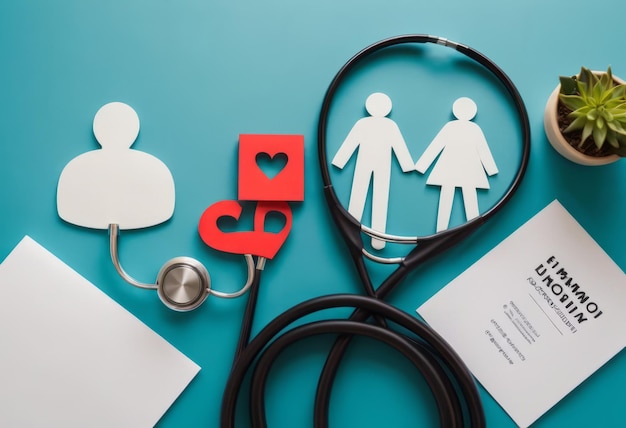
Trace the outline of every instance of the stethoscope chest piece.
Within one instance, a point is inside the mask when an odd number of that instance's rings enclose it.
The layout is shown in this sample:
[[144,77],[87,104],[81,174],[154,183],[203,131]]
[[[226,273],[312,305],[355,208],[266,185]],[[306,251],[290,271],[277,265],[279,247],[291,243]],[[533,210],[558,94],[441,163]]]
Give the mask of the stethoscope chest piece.
[[210,293],[210,277],[208,272],[204,266],[195,259],[187,257],[178,257],[168,261],[160,270],[156,282],[158,295],[162,302],[170,309],[183,312],[193,310],[202,304],[206,299]]

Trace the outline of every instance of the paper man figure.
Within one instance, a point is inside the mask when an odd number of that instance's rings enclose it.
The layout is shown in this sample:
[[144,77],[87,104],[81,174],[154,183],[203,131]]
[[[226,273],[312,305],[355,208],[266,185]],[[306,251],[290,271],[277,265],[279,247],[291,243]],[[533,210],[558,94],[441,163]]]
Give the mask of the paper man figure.
[[82,154],[70,161],[63,170],[60,176],[57,191],[57,208],[59,216],[67,222],[85,227],[100,229],[107,229],[110,224],[118,224],[121,229],[134,229],[156,225],[169,219],[173,214],[175,199],[175,191],[173,178],[167,166],[157,158],[147,153],[130,149],[139,133],[139,119],[135,111],[126,104],[116,102],[105,105],[96,113],[93,124],[94,135],[102,148]]
[[[386,226],[392,157],[392,151],[397,158],[403,172],[412,171],[414,167],[412,159],[400,130],[394,121],[386,117],[391,112],[392,106],[391,100],[385,93],[373,93],[367,98],[365,106],[369,116],[358,120],[351,130],[333,159],[331,164],[342,169],[358,147],[358,153],[349,203],[348,211],[357,221],[361,220],[371,179],[373,188],[372,215],[371,228],[384,234]],[[376,249],[383,249],[386,242],[372,237],[372,247]]]
[[490,176],[498,173],[497,167],[487,144],[486,138],[479,126],[471,121],[477,113],[477,107],[472,99],[464,97],[456,100],[452,106],[453,114],[457,120],[449,121],[439,132],[415,165],[416,170],[423,174],[429,167],[441,151],[441,154],[427,180],[426,184],[441,187],[437,221],[437,232],[447,229],[449,222],[456,187],[461,187],[466,217],[468,221],[478,216],[479,212],[476,188],[489,189],[489,183],[486,174]]

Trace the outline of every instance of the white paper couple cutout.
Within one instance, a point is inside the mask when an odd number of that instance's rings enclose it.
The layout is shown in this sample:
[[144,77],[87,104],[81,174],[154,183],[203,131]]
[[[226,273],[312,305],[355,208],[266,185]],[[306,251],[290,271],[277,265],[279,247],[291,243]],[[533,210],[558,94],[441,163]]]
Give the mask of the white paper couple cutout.
[[[384,233],[386,228],[392,154],[396,156],[403,172],[417,171],[422,174],[438,159],[425,184],[441,187],[436,227],[437,233],[448,228],[455,188],[461,188],[467,221],[479,216],[476,188],[489,189],[488,176],[499,173],[485,137],[479,126],[471,121],[477,113],[477,106],[472,99],[465,97],[457,99],[452,106],[452,112],[456,119],[446,123],[429,145],[415,165],[397,123],[387,117],[392,109],[392,101],[385,93],[373,93],[367,98],[365,106],[369,116],[357,121],[333,158],[332,164],[342,169],[358,147],[358,151],[348,210],[357,220],[361,221],[369,186],[372,181],[372,229]],[[383,249],[386,242],[372,237],[371,246],[376,249]]]
[[67,164],[60,175],[57,191],[57,208],[59,216],[65,221],[80,226],[98,229],[107,229],[110,224],[118,224],[120,229],[134,229],[152,226],[168,220],[173,214],[175,202],[175,188],[172,174],[164,163],[150,154],[130,148],[138,136],[140,125],[139,119],[135,111],[125,103],[114,102],[105,105],[99,109],[94,118],[93,133],[102,148],[79,155]]

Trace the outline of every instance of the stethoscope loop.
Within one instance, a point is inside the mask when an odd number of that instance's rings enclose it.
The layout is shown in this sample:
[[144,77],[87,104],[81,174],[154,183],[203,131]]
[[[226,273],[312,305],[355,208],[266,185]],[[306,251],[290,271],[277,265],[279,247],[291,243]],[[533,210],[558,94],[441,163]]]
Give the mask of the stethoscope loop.
[[230,293],[211,289],[211,282],[209,273],[202,263],[190,257],[176,257],[165,263],[159,272],[155,283],[149,284],[138,281],[127,273],[122,267],[119,257],[119,224],[110,224],[108,228],[110,253],[113,265],[123,280],[136,287],[144,289],[155,289],[161,301],[170,309],[181,312],[190,311],[200,306],[210,294],[222,298],[236,298],[246,293],[253,283],[255,275],[255,269],[262,270],[265,263],[265,257],[259,257],[255,268],[255,262],[252,254],[244,254],[247,267],[247,281],[238,291]]
[[[423,34],[407,34],[388,38],[374,43],[361,50],[346,62],[337,73],[331,82],[325,94],[318,120],[318,157],[321,175],[326,195],[326,202],[337,223],[341,224],[340,230],[349,241],[355,241],[350,233],[346,233],[349,228],[353,227],[352,232],[359,231],[373,238],[390,243],[403,244],[417,244],[441,239],[447,235],[456,235],[460,230],[475,229],[493,216],[508,202],[519,186],[527,168],[530,155],[530,123],[525,105],[519,92],[509,77],[491,60],[479,52],[463,44],[438,36]],[[519,121],[522,142],[520,163],[512,181],[498,202],[474,220],[431,235],[419,236],[401,236],[387,234],[366,226],[357,221],[340,203],[333,188],[327,155],[327,132],[330,113],[335,94],[353,68],[366,58],[383,49],[394,46],[414,43],[421,44],[430,43],[453,49],[477,62],[492,74],[503,86],[514,105]],[[377,256],[361,248],[363,255],[373,261],[385,264],[398,264],[404,262],[405,258],[399,257],[389,258]]]

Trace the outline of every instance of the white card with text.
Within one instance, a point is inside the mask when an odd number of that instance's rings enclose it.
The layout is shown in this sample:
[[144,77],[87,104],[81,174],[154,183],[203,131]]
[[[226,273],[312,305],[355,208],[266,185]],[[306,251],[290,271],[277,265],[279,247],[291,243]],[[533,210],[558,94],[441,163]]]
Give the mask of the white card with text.
[[625,347],[626,343],[626,275],[563,207],[558,201],[554,201],[416,310],[432,327],[448,341],[461,357],[477,379],[520,427],[527,427]]
[[201,369],[197,365],[105,294],[29,237],[25,237],[0,265],[0,340],[0,427],[122,427],[153,427]]

